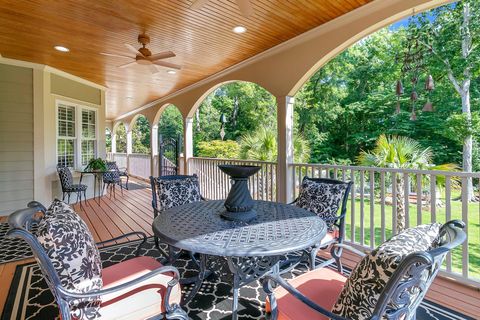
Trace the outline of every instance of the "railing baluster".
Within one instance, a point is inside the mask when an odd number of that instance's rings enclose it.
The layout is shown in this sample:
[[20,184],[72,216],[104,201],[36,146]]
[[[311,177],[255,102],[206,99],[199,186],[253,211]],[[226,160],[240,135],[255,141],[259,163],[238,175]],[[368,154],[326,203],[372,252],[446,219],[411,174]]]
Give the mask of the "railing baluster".
[[[448,176],[446,176],[445,185],[445,203],[446,219],[445,223],[451,220],[451,178]],[[452,256],[450,252],[448,252],[446,258],[446,268],[447,272],[451,272],[452,270]]]
[[404,185],[404,205],[405,223],[405,227],[409,229],[410,223],[409,201],[410,185],[410,181],[408,173],[404,173],[403,175]]
[[396,179],[397,181],[397,176],[396,172],[392,172],[391,174],[392,188],[392,231],[394,236],[397,232],[397,186]]
[[386,238],[386,231],[385,233],[386,228],[385,205],[385,172],[381,171],[383,172],[380,172],[380,185],[381,189],[380,191],[381,211],[381,243],[385,242]]
[[431,221],[432,223],[437,221],[436,214],[436,176],[432,174],[430,174],[430,201]]
[[352,183],[351,190],[351,231],[350,229],[351,239],[350,239],[354,244],[355,242],[355,214],[356,194],[356,193],[355,172],[352,168],[350,174]]
[[468,194],[467,190],[468,186],[468,181],[467,177],[462,177],[462,215],[462,219],[465,224],[464,230],[467,235],[467,239],[462,245],[462,275],[464,278],[468,278],[469,270],[469,251],[468,247],[469,241],[468,227],[469,229],[468,214]]
[[364,232],[365,234],[364,225],[365,216],[364,211],[364,187],[365,179],[364,170],[360,170],[360,243],[363,247],[364,243],[365,245]]
[[372,169],[370,172],[370,179],[369,184],[370,182],[369,188],[370,186],[370,247],[373,249],[375,246],[375,227],[374,220],[375,222],[374,216],[375,206],[374,191],[375,173]]
[[422,195],[422,180],[423,176],[420,174],[416,174],[416,187],[417,215],[417,225],[421,225],[422,223],[422,200],[423,202]]

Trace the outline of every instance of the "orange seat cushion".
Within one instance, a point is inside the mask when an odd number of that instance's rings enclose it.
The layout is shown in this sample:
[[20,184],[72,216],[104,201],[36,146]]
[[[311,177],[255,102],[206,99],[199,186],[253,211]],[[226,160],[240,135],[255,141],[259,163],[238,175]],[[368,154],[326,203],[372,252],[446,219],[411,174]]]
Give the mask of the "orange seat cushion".
[[[326,268],[321,268],[306,273],[288,282],[303,294],[317,304],[330,311],[337,300],[347,278],[341,274],[333,270]],[[329,318],[312,309],[290,294],[282,287],[278,287],[274,292],[277,301],[278,313],[278,320],[298,320],[302,319],[315,320],[328,320]],[[270,312],[270,305],[267,298],[266,310]]]
[[[101,316],[97,319],[146,319],[164,312],[163,299],[167,287],[167,283],[171,280],[173,275],[170,273],[164,273],[153,277],[132,287],[113,294],[102,296],[102,303],[99,312]],[[132,259],[119,263],[103,269],[102,276],[104,286],[103,289],[110,288],[135,279],[163,266],[152,257],[137,257]],[[180,286],[178,283],[172,290],[169,302],[179,304],[181,299],[181,293]]]

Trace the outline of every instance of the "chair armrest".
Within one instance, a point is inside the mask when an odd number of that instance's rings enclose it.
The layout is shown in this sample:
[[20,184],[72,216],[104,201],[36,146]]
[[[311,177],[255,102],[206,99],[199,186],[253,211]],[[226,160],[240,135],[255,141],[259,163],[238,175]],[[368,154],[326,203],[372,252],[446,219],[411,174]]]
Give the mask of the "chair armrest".
[[368,254],[366,253],[361,251],[351,246],[343,244],[344,243],[337,243],[333,245],[333,247],[342,248],[340,249],[345,249],[363,258],[364,257]]
[[169,273],[173,273],[173,279],[168,282],[168,286],[170,289],[174,286],[179,282],[179,273],[178,269],[172,266],[163,266],[154,270],[135,279],[129,281],[125,283],[117,285],[111,288],[98,290],[87,293],[81,293],[77,292],[69,291],[60,286],[57,288],[61,294],[65,296],[69,300],[80,299],[97,298],[100,296],[111,294],[131,287],[141,283],[154,277],[160,274]]
[[338,320],[349,320],[325,309],[314,302],[304,295],[299,291],[288,283],[278,275],[265,275],[263,282],[263,286],[264,290],[267,294],[270,300],[272,320],[276,320],[278,316],[278,313],[275,296],[274,297],[273,291],[272,282],[279,285],[286,290],[295,298],[314,310],[331,319]]
[[96,243],[97,246],[102,246],[108,243],[110,243],[127,237],[137,235],[142,237],[142,241],[139,245],[136,252],[136,256],[140,255],[139,254],[139,252],[144,243],[146,242],[147,238],[146,234],[142,232],[137,231],[135,232],[131,232],[114,238]]

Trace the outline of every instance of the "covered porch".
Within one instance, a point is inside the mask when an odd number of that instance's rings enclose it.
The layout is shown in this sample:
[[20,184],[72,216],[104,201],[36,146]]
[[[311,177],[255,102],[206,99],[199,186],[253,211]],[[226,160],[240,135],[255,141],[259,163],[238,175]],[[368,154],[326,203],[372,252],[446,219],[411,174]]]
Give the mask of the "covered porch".
[[[1,9],[0,16],[7,23],[0,27],[0,72],[0,134],[0,221],[5,225],[11,213],[26,206],[32,199],[47,205],[63,194],[62,176],[58,174],[59,165],[72,173],[70,184],[84,184],[87,198],[70,205],[87,226],[97,243],[140,231],[148,237],[141,255],[165,262],[165,258],[155,246],[153,224],[158,212],[152,208],[152,191],[149,178],[170,175],[196,175],[201,195],[208,200],[224,200],[231,189],[231,179],[218,168],[219,164],[258,166],[260,170],[247,180],[252,199],[285,206],[299,197],[304,177],[335,180],[352,184],[346,204],[345,243],[361,251],[370,251],[400,232],[398,217],[403,215],[406,228],[437,222],[443,224],[456,219],[465,222],[466,241],[447,254],[440,271],[419,310],[420,319],[479,319],[480,310],[480,202],[469,199],[467,190],[474,190],[473,198],[480,199],[480,172],[448,171],[299,162],[294,160],[294,97],[314,73],[349,46],[378,30],[407,17],[452,2],[447,0],[356,0],[298,3],[263,0],[251,3],[250,12],[234,1],[212,0],[195,9],[194,1],[148,3],[140,9],[134,1],[87,3],[67,2],[55,5],[34,1]],[[213,158],[194,156],[196,113],[204,100],[222,86],[237,81],[249,82],[262,87],[272,96],[276,110],[276,161]],[[57,317],[58,309],[34,259],[29,255],[24,259],[0,263],[0,313],[4,319],[44,319]],[[195,298],[184,305],[191,319],[230,319],[231,283],[202,274],[206,279]],[[243,319],[261,319],[265,317],[265,296],[259,282],[255,281],[241,290],[239,316]],[[164,156],[159,126],[165,110],[174,106],[181,117],[182,133],[176,141],[174,158]],[[99,249],[106,266],[126,261],[135,255],[135,246],[144,239],[136,233]],[[130,177],[129,189],[103,192],[102,180],[112,169],[88,170],[91,160],[112,161]],[[179,258],[176,266],[185,279],[198,269],[198,262],[193,254]],[[141,117],[146,128],[144,151],[135,150],[135,127]],[[361,258],[345,252],[341,259],[348,270],[352,270]],[[293,278],[309,269],[305,265],[290,272],[286,278]],[[17,29],[25,25],[22,40],[16,43]],[[332,257],[322,250],[317,257],[318,262]],[[137,38],[143,48],[138,49],[128,44]],[[187,297],[192,287],[182,286],[182,295]],[[44,24],[44,33],[38,34],[35,29]]]

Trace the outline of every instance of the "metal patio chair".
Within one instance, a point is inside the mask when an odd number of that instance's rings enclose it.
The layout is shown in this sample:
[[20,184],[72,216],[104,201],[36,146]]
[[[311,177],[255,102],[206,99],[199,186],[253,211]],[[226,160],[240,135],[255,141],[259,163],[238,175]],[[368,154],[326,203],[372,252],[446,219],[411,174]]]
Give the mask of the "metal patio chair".
[[71,193],[76,193],[77,197],[76,202],[80,201],[81,205],[82,193],[84,197],[84,202],[86,202],[86,195],[87,185],[81,184],[73,184],[73,177],[69,168],[61,165],[57,165],[57,172],[59,176],[62,190],[62,200],[65,200],[65,195],[68,194],[68,203],[70,203],[70,197]]
[[123,195],[123,187],[120,175],[120,173],[117,166],[115,162],[109,161],[106,162],[107,171],[103,173],[102,180],[103,178],[103,189],[107,188],[107,190],[110,189],[110,197],[113,191],[114,198],[115,196],[115,185],[119,185],[120,186],[122,195]]
[[[343,196],[340,201],[338,211],[331,217],[321,217],[326,223],[332,225],[321,243],[316,245],[308,252],[311,270],[320,267],[324,267],[335,262],[339,271],[342,272],[341,256],[343,248],[335,245],[336,244],[342,244],[345,238],[345,221],[347,209],[347,202],[353,182],[345,182],[337,180],[325,178],[316,178],[304,177],[302,183],[304,186],[305,181],[310,181],[315,183],[331,185],[329,186],[341,185],[345,188]],[[332,258],[324,262],[316,267],[315,260],[319,250],[328,250],[329,247]],[[311,207],[319,204],[317,203],[311,202],[306,205],[299,204],[299,196],[291,203],[318,214],[322,210],[319,208]],[[315,195],[319,197],[322,195]]]
[[[138,246],[135,257],[103,269],[100,273],[103,284],[98,288],[88,290],[92,287],[72,287],[73,275],[78,276],[78,272],[65,257],[85,257],[81,261],[92,259],[95,249],[89,245],[94,242],[86,226],[78,215],[72,210],[57,211],[51,208],[46,210],[44,206],[37,202],[29,202],[28,208],[15,211],[9,217],[10,229],[6,236],[21,238],[29,244],[50,289],[59,307],[61,319],[67,320],[80,318],[87,313],[86,308],[95,305],[96,319],[163,319],[163,315],[170,320],[187,320],[188,316],[180,307],[181,291],[179,285],[179,273],[177,269],[171,266],[163,266],[153,258],[139,256],[141,246],[146,240],[146,235],[141,232],[134,232],[106,241],[95,244],[102,245],[116,241],[126,237],[139,236],[143,239]],[[43,223],[54,229],[65,227],[65,230],[56,230],[48,234],[53,240],[56,245],[45,247],[45,233],[33,233],[29,231],[33,221],[37,223],[40,231]],[[70,232],[81,232],[79,237],[68,237],[69,241],[55,238]],[[57,199],[56,206],[64,206]],[[94,266],[90,264],[86,267],[93,270]],[[72,244],[72,239],[76,240],[80,243]],[[88,308],[89,316],[93,315]]]
[[[268,295],[267,308],[271,315],[271,319],[298,320],[306,319],[310,320],[331,319],[338,320],[357,319],[361,313],[362,319],[381,320],[379,319],[406,320],[415,319],[416,309],[420,304],[437,274],[447,254],[466,240],[465,225],[462,221],[455,220],[446,223],[440,228],[438,244],[428,250],[411,252],[399,259],[397,268],[393,270],[385,267],[382,271],[388,271],[379,273],[378,264],[371,255],[361,260],[356,269],[352,270],[353,283],[347,283],[350,279],[343,274],[329,268],[323,268],[310,271],[288,282],[278,275],[268,275],[264,278],[263,286]],[[380,274],[382,286],[373,295],[371,287],[364,291],[363,286],[370,286],[374,281],[378,281]],[[362,257],[367,255],[345,244],[336,244],[338,246]],[[347,313],[348,318],[338,315]],[[354,284],[360,278],[361,282]],[[273,285],[280,285],[274,289]],[[390,259],[389,252],[386,257]]]
[[[177,206],[198,201],[205,201],[206,199],[200,195],[200,187],[197,175],[171,175],[169,176],[164,176],[156,177],[150,176],[150,180],[152,195],[152,204],[154,219],[161,214],[163,210]],[[181,188],[185,187],[183,183],[188,181],[192,181],[188,184],[188,188],[195,188],[194,193],[191,197],[186,199],[184,198],[180,199],[175,197],[176,192],[165,194],[167,193],[160,194],[159,185],[161,183],[167,186],[167,188]],[[170,246],[168,246],[168,253],[165,252],[160,246],[158,237],[154,236],[157,249],[165,256],[167,257],[171,264],[181,253]],[[189,253],[195,263],[199,264],[193,253]]]

